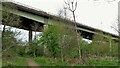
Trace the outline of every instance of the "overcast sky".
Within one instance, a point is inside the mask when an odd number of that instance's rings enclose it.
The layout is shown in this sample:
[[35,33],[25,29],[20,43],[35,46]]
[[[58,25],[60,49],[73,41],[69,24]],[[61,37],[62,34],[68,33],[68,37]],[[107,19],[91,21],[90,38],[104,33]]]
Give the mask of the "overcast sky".
[[[85,24],[89,26],[97,28],[105,31],[108,32],[115,34],[117,34],[117,33],[113,28],[112,30],[111,26],[115,26],[116,21],[117,23],[118,11],[118,2],[119,0],[112,2],[108,3],[107,1],[109,0],[92,1],[94,0],[78,0],[77,10],[75,11],[76,17],[76,21],[80,23]],[[62,8],[64,5],[64,0],[14,0],[12,1],[20,2],[20,3],[28,5],[38,9],[42,10],[51,14],[57,14],[58,10]]]

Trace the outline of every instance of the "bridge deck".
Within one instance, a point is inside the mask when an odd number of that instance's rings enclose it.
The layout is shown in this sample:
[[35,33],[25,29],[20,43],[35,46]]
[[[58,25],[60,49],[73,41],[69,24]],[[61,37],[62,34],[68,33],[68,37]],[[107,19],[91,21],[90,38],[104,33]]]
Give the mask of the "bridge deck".
[[11,13],[18,15],[22,17],[24,17],[32,20],[38,22],[42,24],[52,24],[58,22],[60,22],[74,25],[74,23],[77,23],[77,28],[78,30],[86,32],[88,34],[97,34],[97,32],[103,32],[104,34],[108,34],[112,36],[114,38],[112,39],[117,39],[119,36],[116,35],[108,32],[102,31],[104,30],[100,30],[96,28],[95,28],[85,25],[82,24],[77,22],[72,22],[74,21],[66,19],[53,15],[49,14],[43,11],[33,8],[29,6],[28,6],[18,3],[7,2],[8,5],[8,3],[12,4],[17,7],[18,11],[12,10],[11,9]]

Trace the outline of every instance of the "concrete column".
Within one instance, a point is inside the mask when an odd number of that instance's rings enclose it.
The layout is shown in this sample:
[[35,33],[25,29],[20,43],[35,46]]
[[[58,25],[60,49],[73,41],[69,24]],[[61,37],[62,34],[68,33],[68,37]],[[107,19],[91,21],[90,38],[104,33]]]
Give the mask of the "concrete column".
[[44,25],[44,29],[43,27],[44,30],[48,28],[48,25]]
[[32,30],[29,30],[29,43],[33,42],[32,41]]

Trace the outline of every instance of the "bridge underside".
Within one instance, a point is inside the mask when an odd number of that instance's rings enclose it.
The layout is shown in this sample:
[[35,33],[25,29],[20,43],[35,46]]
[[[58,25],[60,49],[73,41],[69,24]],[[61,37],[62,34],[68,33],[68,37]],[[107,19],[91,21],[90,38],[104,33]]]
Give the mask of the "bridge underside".
[[[20,25],[16,26],[14,23],[14,25],[8,24],[2,24],[5,25],[10,26],[22,29],[30,31],[29,32],[29,36],[28,34],[29,38],[29,42],[33,41],[32,40],[32,31],[42,32],[44,29],[44,24],[40,22],[35,21],[24,17],[20,17],[21,22],[15,22]],[[93,35],[95,34],[90,33],[80,30],[77,31],[81,33],[79,34],[84,38],[91,40],[93,39]]]
[[89,33],[81,30],[79,30],[81,36],[86,39],[92,40],[94,35],[93,33]]
[[[9,23],[5,24],[3,22],[3,25],[15,27],[21,29],[23,29],[29,31],[29,36],[28,34],[29,38],[28,37],[30,43],[32,40],[32,31],[42,32],[44,28],[44,26],[43,28],[44,24],[39,22],[34,21],[30,19],[24,17],[20,17],[20,22],[16,22],[16,24],[7,24]],[[20,25],[17,25],[18,24]]]
[[[3,22],[3,25],[11,26],[14,27],[26,30],[38,31],[40,31],[38,32],[43,31],[43,25],[45,24],[37,22],[30,19],[28,19],[24,17],[20,17],[21,22],[16,22],[16,24],[11,24],[7,23],[5,25]],[[18,24],[20,25],[17,25]]]

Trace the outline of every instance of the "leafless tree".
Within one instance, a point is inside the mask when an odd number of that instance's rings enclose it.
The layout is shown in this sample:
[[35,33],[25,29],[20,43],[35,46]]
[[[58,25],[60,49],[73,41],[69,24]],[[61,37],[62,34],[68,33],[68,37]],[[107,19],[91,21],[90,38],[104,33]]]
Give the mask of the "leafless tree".
[[63,7],[59,9],[57,15],[58,13],[58,16],[63,18],[66,19],[71,19],[71,13],[70,12],[65,5]]
[[118,32],[119,36],[120,34],[120,24],[119,17],[116,21],[111,27],[113,29],[117,32]]
[[[75,13],[77,6],[77,0],[76,1],[74,0],[66,0],[68,1],[64,1],[68,10],[70,10],[72,13],[74,22],[77,22],[76,21]],[[75,25],[76,27],[76,23],[75,23]]]
[[64,1],[67,7],[67,9],[71,11],[72,12],[73,20],[75,24],[75,29],[77,36],[77,41],[79,49],[78,51],[79,53],[79,58],[81,59],[80,63],[82,60],[83,63],[87,62],[82,58],[81,54],[80,45],[80,34],[77,30],[77,26],[76,19],[75,12],[77,8],[77,0],[66,0],[68,1]]
[[118,24],[117,22],[118,26],[118,30],[116,29],[119,34],[120,37],[120,19],[118,19]]
[[[73,21],[75,22],[75,29],[77,33],[76,26],[76,22],[75,15],[75,11],[77,7],[77,1],[72,0],[68,0],[63,2],[65,2],[65,3],[64,7],[62,9],[58,10],[58,16],[59,16],[65,19],[69,19],[70,17],[70,16],[69,12],[72,12]],[[63,54],[63,53],[61,51],[61,57],[63,62],[63,57],[64,59]],[[62,41],[64,45],[65,41],[64,43],[65,38],[65,34],[62,39],[64,39]],[[61,47],[63,47],[62,45]],[[71,11],[69,11],[69,10],[70,10]]]

